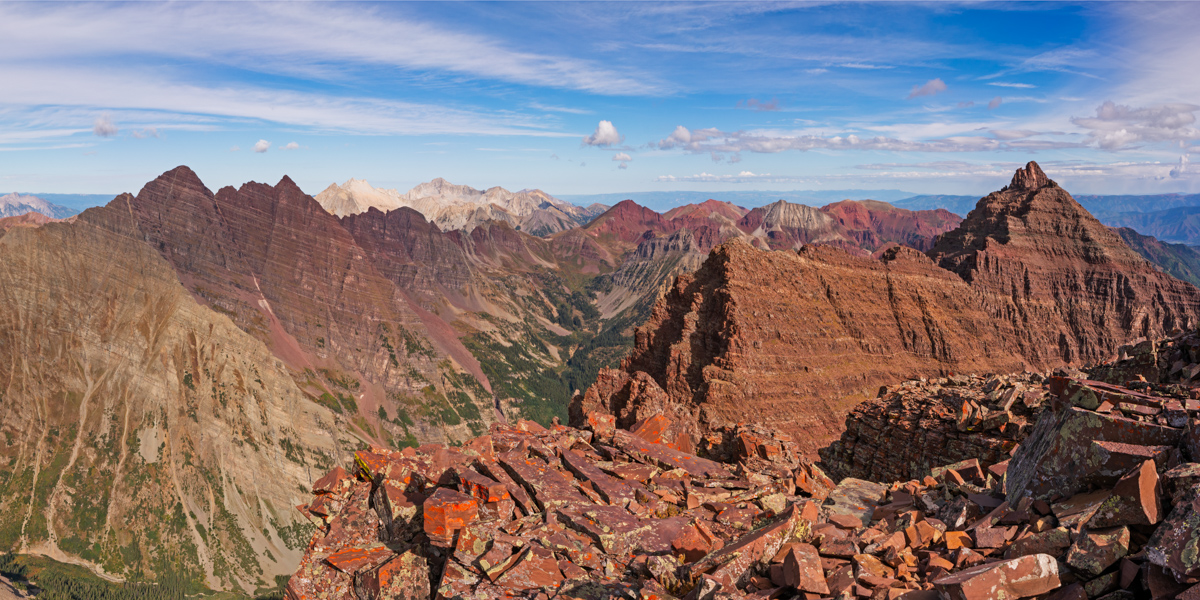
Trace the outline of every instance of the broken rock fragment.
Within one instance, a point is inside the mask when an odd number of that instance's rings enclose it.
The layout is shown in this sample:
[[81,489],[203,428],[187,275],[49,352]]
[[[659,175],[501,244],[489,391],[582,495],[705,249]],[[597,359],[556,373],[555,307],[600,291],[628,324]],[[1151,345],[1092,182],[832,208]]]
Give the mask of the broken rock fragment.
[[1060,586],[1058,564],[1054,557],[1043,553],[1019,558],[975,566],[941,578],[933,582],[937,589],[953,600],[986,600],[1026,598],[1049,592]]

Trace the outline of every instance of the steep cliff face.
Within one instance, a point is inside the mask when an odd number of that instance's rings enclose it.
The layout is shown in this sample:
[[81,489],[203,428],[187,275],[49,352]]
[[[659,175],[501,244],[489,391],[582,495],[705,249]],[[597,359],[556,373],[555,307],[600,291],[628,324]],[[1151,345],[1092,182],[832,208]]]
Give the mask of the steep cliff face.
[[103,208],[89,210],[72,222],[9,230],[0,240],[0,365],[0,551],[38,552],[73,562],[81,561],[115,576],[151,580],[174,575],[216,587],[254,589],[293,569],[312,528],[291,507],[301,501],[309,484],[329,466],[343,462],[354,447],[343,444],[331,411],[313,402],[294,382],[292,373],[260,340],[236,327],[230,319],[194,301],[167,260],[143,241],[132,196],[122,196]]
[[[728,423],[755,422],[788,431],[811,453],[841,433],[847,409],[860,399],[874,397],[878,386],[920,376],[1041,370],[1065,364],[1097,362],[1114,356],[1120,345],[1142,336],[1152,337],[1198,322],[1200,291],[1153,268],[1032,165],[1018,172],[1009,188],[986,197],[958,228],[941,236],[929,256],[902,246],[883,251],[878,260],[853,255],[826,244],[807,244],[797,252],[762,252],[736,240],[718,247],[694,275],[681,276],[656,305],[621,368],[603,371],[597,383],[572,405],[573,422],[592,409],[612,412],[625,427],[659,412],[686,423],[694,444],[705,433]],[[831,217],[823,210],[815,215],[776,205],[742,219],[762,218],[752,235],[767,231],[784,232],[774,240],[801,239],[801,228]],[[843,207],[836,211],[847,216],[825,229],[889,230],[881,221]]]
[[1162,273],[1128,247],[1115,232],[1104,226],[1031,162],[1025,168],[1018,170],[1009,186],[980,200],[958,229],[941,236],[929,254],[941,266],[959,275],[986,298],[986,309],[995,317],[1017,325],[1023,355],[1035,361],[1089,364],[1111,359],[1120,345],[1136,337],[1156,338],[1196,325],[1200,316],[1200,290]]
[[919,374],[988,370],[1023,370],[1027,364],[1008,341],[1012,326],[994,323],[978,308],[981,299],[965,283],[914,250],[899,248],[879,260],[853,256],[836,249],[812,244],[797,252],[763,252],[736,240],[718,247],[695,274],[681,276],[655,306],[648,322],[637,331],[634,349],[619,370],[607,370],[573,409],[573,420],[598,407],[618,415],[618,423],[627,426],[667,406],[684,408],[672,417],[689,421],[694,442],[706,431],[729,423],[756,422],[790,432],[805,452],[812,453],[839,434],[843,417],[856,400],[872,396],[880,384]]
[[[402,266],[428,256],[428,236],[418,236],[410,226],[405,241],[363,234],[369,253],[342,223],[285,177],[277,186],[252,183],[211,193],[190,169],[180,166],[146,185],[129,203],[144,237],[174,267],[182,284],[203,302],[230,316],[238,326],[262,340],[293,370],[304,391],[342,415],[346,430],[360,439],[395,445],[396,440],[463,439],[484,429],[495,419],[488,379],[446,321],[420,306],[404,287],[430,274]],[[403,221],[407,213],[397,212],[392,224]]]

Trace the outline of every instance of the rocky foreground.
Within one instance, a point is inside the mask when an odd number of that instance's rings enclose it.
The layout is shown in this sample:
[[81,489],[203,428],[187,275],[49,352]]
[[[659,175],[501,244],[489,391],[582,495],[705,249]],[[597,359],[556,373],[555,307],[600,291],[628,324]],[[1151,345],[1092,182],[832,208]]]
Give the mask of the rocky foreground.
[[[1200,462],[1200,435],[1200,403],[1186,386],[1136,380],[1126,387],[1061,374],[1057,376],[945,380],[909,384],[909,389],[953,388],[962,395],[964,410],[953,422],[1005,441],[965,460],[931,468],[907,481],[882,483],[847,477],[836,484],[803,457],[791,437],[761,428],[740,426],[710,433],[698,449],[708,459],[675,449],[676,426],[661,414],[642,421],[630,430],[617,429],[611,416],[592,413],[583,429],[519,422],[514,428],[502,425],[456,449],[433,445],[398,452],[376,449],[358,452],[353,471],[336,468],[315,484],[313,502],[297,508],[319,526],[286,592],[291,599],[462,598],[856,598],[1053,599],[1200,598]],[[1185,345],[1178,343],[1125,363],[1155,364]],[[893,442],[887,449],[902,455],[907,449]]]

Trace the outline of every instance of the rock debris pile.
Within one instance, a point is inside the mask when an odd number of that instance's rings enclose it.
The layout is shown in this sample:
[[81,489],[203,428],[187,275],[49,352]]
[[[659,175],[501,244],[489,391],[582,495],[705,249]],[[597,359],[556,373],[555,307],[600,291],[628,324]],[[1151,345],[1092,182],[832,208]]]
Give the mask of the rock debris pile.
[[[1000,445],[935,442],[974,456],[933,468],[921,476],[886,484],[848,476],[836,484],[801,456],[793,439],[760,427],[739,426],[724,432],[721,445],[700,450],[731,462],[718,462],[672,448],[672,423],[662,414],[638,423],[629,431],[615,428],[613,417],[592,412],[583,428],[495,425],[489,434],[455,449],[432,445],[397,452],[375,448],[357,453],[354,472],[336,468],[314,485],[315,500],[298,508],[320,526],[286,592],[291,599],[462,598],[691,599],[695,600],[857,598],[880,600],[1038,598],[1059,600],[1200,598],[1200,463],[1200,433],[1200,402],[1074,377],[1021,375],[1007,378],[958,378],[890,387],[881,400],[899,405],[898,419],[922,420],[906,413],[905,397],[925,389],[928,397],[955,398],[955,412],[927,417],[939,424],[927,437],[988,436]],[[916,434],[879,440],[875,452],[904,453],[925,442]],[[861,432],[855,449],[869,443]]]
[[858,404],[846,420],[846,428],[841,438],[820,451],[823,467],[835,478],[854,477],[876,481],[893,481],[920,478],[939,465],[975,458],[989,464],[1006,461],[1018,443],[1023,440],[1045,405],[1046,392],[1042,375],[1034,373],[991,377],[957,375],[943,378],[914,380],[881,389],[878,397]]

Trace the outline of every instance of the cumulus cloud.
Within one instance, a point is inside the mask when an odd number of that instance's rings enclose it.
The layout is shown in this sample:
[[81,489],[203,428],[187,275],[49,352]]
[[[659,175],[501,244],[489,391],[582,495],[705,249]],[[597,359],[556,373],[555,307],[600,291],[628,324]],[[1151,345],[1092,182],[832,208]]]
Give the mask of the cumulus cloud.
[[622,152],[614,155],[612,160],[618,162],[628,162],[632,160],[631,156],[627,153]]
[[609,147],[624,142],[624,136],[619,133],[611,121],[601,120],[598,124],[596,129],[592,135],[583,138],[583,143],[590,146]]
[[297,150],[301,148],[299,144],[293,141],[287,144],[280,149],[282,150]]
[[743,101],[739,101],[738,107],[760,112],[767,111],[775,111],[779,110],[779,104],[777,99],[773,98],[769,101],[764,102],[754,98],[750,98],[749,100]]
[[1187,155],[1180,155],[1179,166],[1169,171],[1169,177],[1177,179],[1182,177],[1188,173],[1189,160]]
[[1096,117],[1076,117],[1071,119],[1072,123],[1087,130],[1089,139],[1102,149],[1116,150],[1153,142],[1183,142],[1200,139],[1200,131],[1193,126],[1196,120],[1194,114],[1200,107],[1192,104],[1174,103],[1148,107],[1133,107],[1106,101],[1096,109]]
[[660,141],[657,145],[663,149],[667,149],[681,146],[685,146],[691,143],[691,133],[685,126],[679,125],[668,138]]
[[993,110],[999,107],[1003,103],[1003,99],[999,96],[995,96],[991,101],[990,100],[987,106],[989,110]]
[[111,137],[116,136],[119,130],[116,124],[114,123],[109,115],[105,114],[93,120],[93,131],[96,136],[103,137]]
[[947,86],[940,78],[936,78],[927,82],[921,86],[914,85],[910,93],[907,98],[910,99],[926,96],[931,96],[947,90]]
[[263,153],[267,152],[270,148],[272,144],[268,140],[260,139],[253,147],[254,152],[259,153]]

